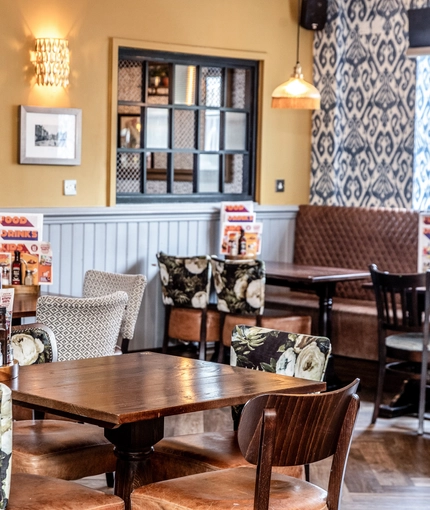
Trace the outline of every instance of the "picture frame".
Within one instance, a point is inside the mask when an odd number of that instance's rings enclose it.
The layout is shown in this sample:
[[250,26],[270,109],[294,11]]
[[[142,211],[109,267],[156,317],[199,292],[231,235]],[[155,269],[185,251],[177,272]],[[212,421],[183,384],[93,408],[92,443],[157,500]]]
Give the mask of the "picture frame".
[[61,165],[81,165],[81,145],[82,109],[66,108],[49,108],[20,105],[20,143],[19,164]]

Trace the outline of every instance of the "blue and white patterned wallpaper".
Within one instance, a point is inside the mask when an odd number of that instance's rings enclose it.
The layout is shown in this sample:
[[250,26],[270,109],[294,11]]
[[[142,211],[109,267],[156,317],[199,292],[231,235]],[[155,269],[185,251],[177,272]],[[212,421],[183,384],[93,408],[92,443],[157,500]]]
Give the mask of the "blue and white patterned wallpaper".
[[[430,198],[426,183],[430,159],[427,128],[420,137],[426,142],[426,150],[417,148],[417,137],[415,137],[415,149],[422,152],[420,165],[414,158],[416,61],[406,56],[408,45],[408,33],[407,8],[427,6],[427,0],[329,0],[327,22],[324,30],[315,33],[313,79],[322,96],[321,109],[313,113],[310,204],[423,208]],[[426,65],[426,76],[420,76],[428,84],[430,77],[429,58],[419,58],[419,67]],[[421,103],[426,105],[425,111],[428,117],[430,98],[423,93]]]

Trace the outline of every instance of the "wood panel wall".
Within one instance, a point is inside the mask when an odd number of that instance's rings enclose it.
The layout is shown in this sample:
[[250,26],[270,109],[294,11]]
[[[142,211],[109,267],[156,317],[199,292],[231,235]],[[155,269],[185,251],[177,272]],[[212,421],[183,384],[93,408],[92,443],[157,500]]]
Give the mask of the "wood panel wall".
[[[147,276],[148,281],[136,330],[135,337],[129,349],[156,348],[162,345],[164,312],[156,262],[156,253],[160,250],[181,256],[203,254],[217,254],[219,239],[219,204],[175,204],[168,206],[159,204],[142,207],[128,207],[76,209],[34,209],[30,211],[44,213],[44,225],[43,240],[51,242],[54,259],[54,285],[41,287],[44,292],[75,296],[81,296],[83,278],[87,269],[95,269],[123,273],[141,273]],[[263,221],[263,240],[261,259],[291,262],[293,254],[294,227],[297,206],[255,206],[258,221]]]

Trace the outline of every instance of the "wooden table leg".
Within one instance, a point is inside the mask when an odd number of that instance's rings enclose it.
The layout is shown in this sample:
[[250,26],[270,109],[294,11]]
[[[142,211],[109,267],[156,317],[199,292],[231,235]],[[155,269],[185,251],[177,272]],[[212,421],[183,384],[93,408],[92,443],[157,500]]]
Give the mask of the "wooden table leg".
[[117,458],[115,477],[114,493],[120,497],[125,501],[125,510],[130,510],[131,506],[130,501],[130,495],[134,488],[147,484],[152,482],[152,475],[150,465],[150,457],[153,445],[162,439],[164,434],[164,417],[126,424],[114,429],[105,429],[105,437],[114,444]]

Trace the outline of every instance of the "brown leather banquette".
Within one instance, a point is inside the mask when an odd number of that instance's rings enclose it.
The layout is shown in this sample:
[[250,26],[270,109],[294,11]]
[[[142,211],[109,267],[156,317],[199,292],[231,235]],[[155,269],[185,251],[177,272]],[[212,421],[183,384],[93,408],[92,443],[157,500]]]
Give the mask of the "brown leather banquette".
[[[419,212],[403,209],[307,205],[300,205],[296,220],[294,242],[294,262],[298,264],[365,269],[372,263],[376,263],[380,269],[392,272],[417,272],[418,228]],[[332,346],[334,355],[370,360],[377,360],[377,336],[376,307],[372,290],[363,289],[363,280],[338,284],[333,304],[332,323]],[[280,308],[295,314],[306,314],[312,316],[313,335],[317,333],[318,317],[318,301],[314,294],[289,290],[281,287],[266,286],[266,308]]]

